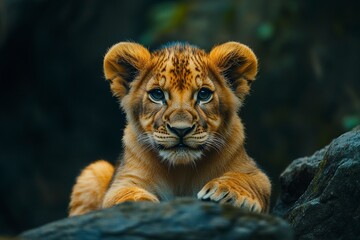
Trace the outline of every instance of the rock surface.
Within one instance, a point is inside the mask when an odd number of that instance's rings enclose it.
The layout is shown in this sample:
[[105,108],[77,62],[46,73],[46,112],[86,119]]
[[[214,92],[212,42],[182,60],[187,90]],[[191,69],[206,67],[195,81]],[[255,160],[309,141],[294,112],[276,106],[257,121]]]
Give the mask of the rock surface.
[[112,208],[94,212],[86,215],[64,219],[26,232],[20,236],[25,239],[45,239],[49,240],[62,239],[179,239],[280,239],[288,240],[293,238],[292,230],[284,220],[268,215],[246,212],[230,206],[223,206],[210,202],[202,202],[195,199],[177,199],[177,200],[155,204],[144,202],[132,203],[130,202],[118,205]]
[[281,191],[282,193],[272,211],[275,215],[282,216],[292,207],[299,198],[307,189],[310,183],[314,177],[319,165],[323,158],[328,147],[327,145],[326,147],[316,152],[310,157],[305,157],[294,160],[284,171],[281,175],[280,178]]
[[358,128],[350,132],[344,134],[338,138],[332,141],[330,145],[315,153],[313,156],[296,160],[287,168],[281,176],[281,182],[283,191],[273,211],[276,214],[282,216],[289,221],[295,231],[296,239],[358,239],[360,235],[360,132]]

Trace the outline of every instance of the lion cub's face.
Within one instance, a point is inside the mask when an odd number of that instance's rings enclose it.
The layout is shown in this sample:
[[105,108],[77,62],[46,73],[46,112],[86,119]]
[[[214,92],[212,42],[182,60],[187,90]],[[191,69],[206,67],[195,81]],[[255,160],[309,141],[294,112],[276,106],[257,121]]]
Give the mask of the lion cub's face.
[[143,108],[140,119],[141,125],[148,135],[150,141],[159,151],[160,157],[173,163],[187,163],[195,160],[201,158],[203,151],[210,146],[217,147],[218,145],[214,136],[221,123],[221,119],[219,109],[219,104],[217,92],[219,87],[209,76],[204,52],[199,51],[195,52],[189,47],[177,46],[162,52],[158,56],[154,57],[155,66],[152,71],[152,75],[148,81],[144,83],[145,92],[142,104]]
[[216,47],[208,54],[198,48],[184,44],[176,44],[159,50],[151,54],[143,46],[133,43],[120,43],[112,47],[105,57],[104,66],[106,78],[110,81],[113,93],[121,99],[121,104],[127,114],[129,124],[133,125],[137,132],[139,141],[156,151],[162,159],[173,165],[180,164],[190,164],[213,151],[220,151],[226,142],[226,136],[230,134],[231,127],[227,124],[236,113],[244,97],[249,92],[249,82],[255,79],[257,63],[255,56],[249,48],[239,43],[230,42]]

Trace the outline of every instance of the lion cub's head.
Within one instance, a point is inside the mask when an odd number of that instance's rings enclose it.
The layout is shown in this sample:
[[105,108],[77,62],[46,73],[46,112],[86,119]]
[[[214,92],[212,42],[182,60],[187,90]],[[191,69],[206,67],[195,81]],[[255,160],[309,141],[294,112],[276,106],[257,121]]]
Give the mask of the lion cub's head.
[[257,72],[257,59],[253,52],[245,45],[235,42],[229,42],[215,47],[208,53],[191,45],[179,43],[166,46],[152,53],[139,44],[128,42],[122,42],[113,46],[106,55],[104,61],[104,70],[106,79],[111,83],[111,89],[114,95],[120,99],[121,105],[127,115],[128,122],[136,133],[140,144],[144,144],[144,148],[157,152],[162,159],[173,165],[192,163],[206,155],[221,151],[231,135],[232,129],[231,122],[237,117],[237,112],[244,98],[249,92],[251,83],[254,79]]

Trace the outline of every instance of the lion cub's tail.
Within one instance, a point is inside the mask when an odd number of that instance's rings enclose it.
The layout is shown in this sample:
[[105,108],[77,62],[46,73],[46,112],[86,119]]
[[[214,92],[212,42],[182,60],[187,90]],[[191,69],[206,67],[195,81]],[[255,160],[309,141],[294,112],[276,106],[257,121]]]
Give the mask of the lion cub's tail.
[[103,198],[112,178],[114,171],[114,166],[108,162],[103,160],[99,160],[91,164],[84,169],[79,176],[76,181],[76,183],[72,189],[70,205],[69,206],[69,216],[80,215],[101,208]]

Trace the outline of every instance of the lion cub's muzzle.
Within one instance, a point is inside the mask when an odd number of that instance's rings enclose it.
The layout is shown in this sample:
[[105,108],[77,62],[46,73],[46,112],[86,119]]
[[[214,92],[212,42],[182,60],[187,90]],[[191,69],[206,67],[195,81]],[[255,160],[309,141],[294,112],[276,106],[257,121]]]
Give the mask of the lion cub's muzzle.
[[167,124],[167,127],[168,131],[176,135],[177,136],[181,139],[190,133],[195,129],[195,125],[191,126],[192,127],[187,126],[173,127],[169,124]]
[[198,132],[201,127],[195,124],[194,125],[181,123],[182,124],[173,124],[167,123],[159,129],[162,130],[155,131],[153,135],[158,147],[160,156],[165,160],[169,161],[172,164],[186,164],[191,163],[200,158],[202,154],[204,147],[203,147],[207,139],[207,135],[206,132]]
[[160,149],[184,149],[188,148],[189,150],[194,149],[200,150],[202,145],[205,143],[207,135],[201,126],[196,125],[198,124],[182,123],[175,123],[171,124],[167,123],[160,127],[155,131],[153,135],[154,139],[158,144]]
[[176,138],[177,145],[176,143],[175,146],[170,147],[172,148],[183,148],[190,147],[186,142],[186,136],[192,134],[196,126],[194,125],[177,125],[171,126],[170,124],[166,124],[166,128],[168,132],[171,136]]

